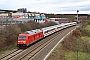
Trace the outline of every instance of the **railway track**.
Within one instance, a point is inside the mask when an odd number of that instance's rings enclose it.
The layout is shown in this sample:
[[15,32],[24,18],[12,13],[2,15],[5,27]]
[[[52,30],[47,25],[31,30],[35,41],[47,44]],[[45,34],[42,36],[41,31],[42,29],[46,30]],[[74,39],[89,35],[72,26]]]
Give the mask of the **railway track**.
[[55,39],[55,41],[54,41],[50,44],[37,54],[31,59],[28,60],[47,60],[47,58],[51,52],[52,50],[53,52],[52,48],[53,50],[57,44],[58,43],[62,41],[63,41],[64,37],[68,34],[71,32],[69,31],[71,31],[76,27],[71,27],[73,28],[67,29],[63,32],[64,31],[60,31],[62,32],[60,36]]
[[[47,43],[46,42],[48,42],[48,43],[51,41],[48,41],[48,40],[52,40],[52,37],[55,37],[58,34],[56,33],[38,42],[39,42],[28,48],[25,50],[26,51],[20,54],[19,54],[19,56],[17,56],[10,59],[10,60],[16,60],[17,59],[17,60],[25,60],[25,59],[27,60],[27,59],[31,59],[38,52],[39,52],[41,49],[44,48],[45,45],[47,45]],[[54,38],[53,39],[54,39]]]
[[48,40],[46,41],[45,41],[30,51],[20,58],[17,60],[31,60],[33,57],[34,56],[40,51],[50,44],[51,43],[58,37],[59,37],[59,35],[61,35],[60,33],[58,36],[57,34],[54,38],[49,38],[49,42]]
[[[22,59],[23,57],[19,58],[18,55],[21,55],[24,54],[27,55],[25,52],[25,51],[29,51],[29,48],[26,49],[25,50],[22,50],[22,49],[15,49],[8,53],[0,57],[0,60],[13,60],[13,59],[16,60],[18,58],[18,59]],[[36,50],[36,49],[42,45],[46,42],[47,42],[44,38],[45,41],[42,40],[42,41],[40,41],[40,43],[38,42],[38,44],[34,46],[34,45],[30,47],[31,50],[30,50],[31,53],[32,51]],[[50,38],[47,37],[47,39],[51,39],[52,37]],[[40,43],[42,43],[40,44]],[[54,35],[55,36],[55,35]],[[34,48],[33,48],[34,47]]]
[[0,59],[1,60],[8,60],[16,55],[17,55],[24,50],[19,49],[15,49],[5,55],[1,56]]
[[61,35],[63,34],[61,33],[63,33],[65,29],[61,31],[59,31],[59,32],[54,34],[50,36],[45,38],[46,39],[43,39],[35,44],[24,50],[20,49],[15,49],[9,53],[5,55],[0,57],[0,60],[31,60],[33,57],[34,56],[48,45],[51,43],[57,38]]

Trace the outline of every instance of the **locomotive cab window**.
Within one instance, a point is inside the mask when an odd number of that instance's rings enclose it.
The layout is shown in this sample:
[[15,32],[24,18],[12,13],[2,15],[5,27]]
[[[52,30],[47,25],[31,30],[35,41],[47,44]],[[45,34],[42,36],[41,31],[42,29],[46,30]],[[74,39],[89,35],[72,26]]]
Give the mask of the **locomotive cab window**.
[[21,36],[17,37],[20,39],[24,39],[25,41],[26,37],[27,36]]

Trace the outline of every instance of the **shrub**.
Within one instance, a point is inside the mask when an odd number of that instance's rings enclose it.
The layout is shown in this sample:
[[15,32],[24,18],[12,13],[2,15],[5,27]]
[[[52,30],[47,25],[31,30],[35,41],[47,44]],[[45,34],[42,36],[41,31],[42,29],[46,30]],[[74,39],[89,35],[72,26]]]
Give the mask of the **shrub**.
[[82,35],[80,30],[77,29],[73,31],[72,35],[79,37],[83,36]]
[[20,28],[16,25],[12,25],[7,27],[6,27],[4,31],[2,32],[4,32],[3,35],[4,33],[6,40],[5,38],[5,43],[3,44],[6,44],[8,46],[12,45],[16,43],[18,34],[21,32]]
[[24,32],[29,29],[26,25],[20,23],[19,25],[18,23],[18,26],[21,30],[21,32]]
[[6,47],[5,43],[4,45],[6,39],[4,35],[0,35],[0,50],[4,49]]

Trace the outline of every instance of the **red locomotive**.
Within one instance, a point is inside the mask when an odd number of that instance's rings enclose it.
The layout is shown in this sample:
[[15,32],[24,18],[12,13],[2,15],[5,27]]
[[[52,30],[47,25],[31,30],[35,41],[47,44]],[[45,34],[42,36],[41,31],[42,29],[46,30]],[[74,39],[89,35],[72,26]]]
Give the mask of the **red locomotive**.
[[23,33],[19,34],[18,41],[18,42],[17,46],[20,47],[27,46],[35,41],[40,39],[43,38],[43,31],[39,29],[34,30],[28,31],[27,31]]

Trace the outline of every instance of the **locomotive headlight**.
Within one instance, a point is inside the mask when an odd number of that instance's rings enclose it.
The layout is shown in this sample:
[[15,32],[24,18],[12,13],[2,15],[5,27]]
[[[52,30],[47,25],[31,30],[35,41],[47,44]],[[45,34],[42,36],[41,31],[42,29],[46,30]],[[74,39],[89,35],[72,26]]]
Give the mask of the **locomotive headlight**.
[[22,41],[18,41],[18,43],[20,42]]
[[26,42],[27,41],[23,41],[24,45]]

